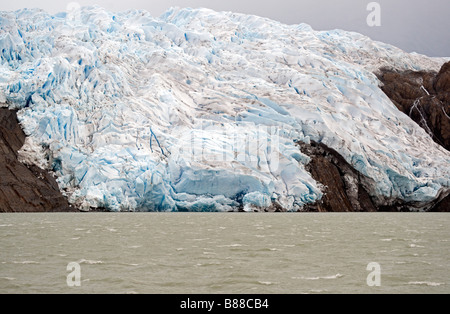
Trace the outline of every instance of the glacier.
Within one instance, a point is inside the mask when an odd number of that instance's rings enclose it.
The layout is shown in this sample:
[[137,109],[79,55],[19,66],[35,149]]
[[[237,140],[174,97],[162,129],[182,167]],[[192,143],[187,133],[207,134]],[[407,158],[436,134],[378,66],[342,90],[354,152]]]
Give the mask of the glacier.
[[143,10],[111,12],[95,6],[52,15],[39,9],[0,12],[0,102],[12,109],[20,109],[18,117],[28,138],[20,153],[23,162],[38,165],[53,172],[61,189],[71,203],[83,209],[104,208],[113,211],[228,211],[239,208],[249,211],[279,206],[288,211],[296,211],[322,198],[323,189],[304,168],[309,159],[294,143],[315,141],[333,148],[350,164],[373,183],[371,195],[381,203],[393,198],[417,204],[418,209],[441,195],[450,193],[450,154],[434,142],[427,133],[395,107],[379,87],[380,83],[374,73],[383,66],[403,70],[438,70],[444,60],[407,52],[356,33],[339,30],[315,31],[307,24],[287,25],[261,17],[204,9],[172,8],[158,18]]

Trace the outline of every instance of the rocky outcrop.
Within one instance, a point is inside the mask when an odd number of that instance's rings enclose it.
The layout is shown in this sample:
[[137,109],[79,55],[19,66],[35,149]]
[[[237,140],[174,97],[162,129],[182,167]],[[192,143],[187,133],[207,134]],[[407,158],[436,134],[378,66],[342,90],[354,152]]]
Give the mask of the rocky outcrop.
[[450,212],[450,195],[449,195],[446,197],[441,201],[434,206],[431,210],[433,212]]
[[373,189],[375,185],[373,180],[363,175],[353,168],[339,153],[323,144],[312,141],[309,145],[302,142],[296,142],[302,152],[310,157],[311,161],[306,165],[306,169],[316,181],[322,185],[322,190],[324,194],[320,201],[304,207],[303,210],[313,212],[403,212],[415,211],[423,207],[425,211],[432,211],[437,212],[450,211],[450,195],[442,195],[436,198],[436,200],[425,206],[422,204],[406,203],[399,199],[386,199],[375,196]]
[[381,69],[377,76],[383,84],[382,89],[385,93],[399,109],[410,117],[430,134],[433,140],[448,150],[450,150],[450,62],[446,62],[442,67],[439,73],[422,71],[418,72],[410,71],[401,72],[389,69]]
[[25,136],[17,120],[16,111],[0,108],[0,212],[45,212],[68,211],[76,211],[61,193],[55,180],[49,173],[35,166],[28,167],[18,161],[18,151],[23,145],[25,140]]
[[297,144],[302,152],[311,158],[311,162],[306,166],[306,170],[309,171],[314,179],[322,184],[324,195],[320,201],[315,204],[306,207],[306,211],[333,212],[348,212],[359,211],[372,212],[377,210],[370,197],[368,191],[371,188],[365,184],[361,178],[361,174],[350,165],[334,150],[320,143],[312,142],[309,144],[298,142]]

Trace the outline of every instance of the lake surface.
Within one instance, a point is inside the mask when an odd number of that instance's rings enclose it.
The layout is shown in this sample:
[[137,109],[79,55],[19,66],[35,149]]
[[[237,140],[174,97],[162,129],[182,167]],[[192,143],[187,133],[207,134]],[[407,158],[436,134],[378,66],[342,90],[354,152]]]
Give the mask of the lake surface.
[[[206,293],[268,294],[318,293],[450,293],[450,214],[441,213],[329,213],[325,214],[305,213],[275,213],[271,214],[241,213],[62,213],[26,214],[0,214],[0,293]],[[79,286],[68,286],[67,278],[73,279],[74,268],[66,268],[73,261],[79,265]],[[380,271],[374,275],[367,265],[373,262],[378,263]],[[380,278],[380,286],[368,286],[368,278]]]

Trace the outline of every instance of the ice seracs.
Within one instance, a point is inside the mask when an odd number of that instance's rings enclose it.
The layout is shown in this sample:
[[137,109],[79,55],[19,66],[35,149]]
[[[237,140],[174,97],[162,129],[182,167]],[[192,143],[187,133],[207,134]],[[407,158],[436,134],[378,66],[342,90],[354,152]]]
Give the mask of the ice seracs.
[[298,210],[322,197],[320,186],[303,167],[310,159],[295,146],[295,141],[323,143],[340,153],[354,168],[374,182],[372,197],[379,202],[394,198],[408,202],[427,203],[450,189],[450,157],[447,151],[435,144],[423,130],[395,107],[379,88],[379,82],[373,71],[386,66],[402,69],[438,69],[444,60],[404,52],[392,46],[373,41],[359,34],[337,30],[325,32],[314,31],[307,25],[286,25],[260,17],[201,9],[170,9],[160,17],[138,10],[115,13],[96,7],[85,7],[68,15],[64,13],[52,15],[40,10],[26,10],[0,13],[0,96],[10,107],[21,108],[19,119],[29,139],[22,155],[27,160],[48,159],[40,165],[47,165],[57,176],[59,185],[73,203],[85,209],[102,207],[111,210],[193,210],[197,211],[258,210],[278,206],[286,210]]

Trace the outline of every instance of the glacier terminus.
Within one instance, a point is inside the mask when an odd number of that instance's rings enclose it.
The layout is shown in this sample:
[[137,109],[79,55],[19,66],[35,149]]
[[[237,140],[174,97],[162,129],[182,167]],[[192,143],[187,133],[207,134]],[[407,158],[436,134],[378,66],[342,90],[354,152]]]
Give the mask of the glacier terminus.
[[334,150],[364,178],[371,198],[377,206],[402,201],[414,210],[426,210],[432,202],[450,194],[450,153],[432,140],[428,133],[398,109],[382,91],[376,73],[382,67],[404,70],[424,70],[437,71],[446,60],[407,52],[356,33],[340,30],[316,31],[306,24],[288,25],[256,16],[200,9],[173,8],[156,18],[144,9],[113,13],[95,6],[81,8],[72,14],[60,13],[53,15],[37,9],[0,13],[0,102],[11,109],[18,109],[18,118],[27,138],[19,154],[23,163],[36,165],[55,174],[60,189],[73,205],[85,210],[102,208],[112,211],[217,211],[282,209],[288,211],[298,211],[322,199],[325,189],[305,168],[311,159],[296,143],[320,143]]

